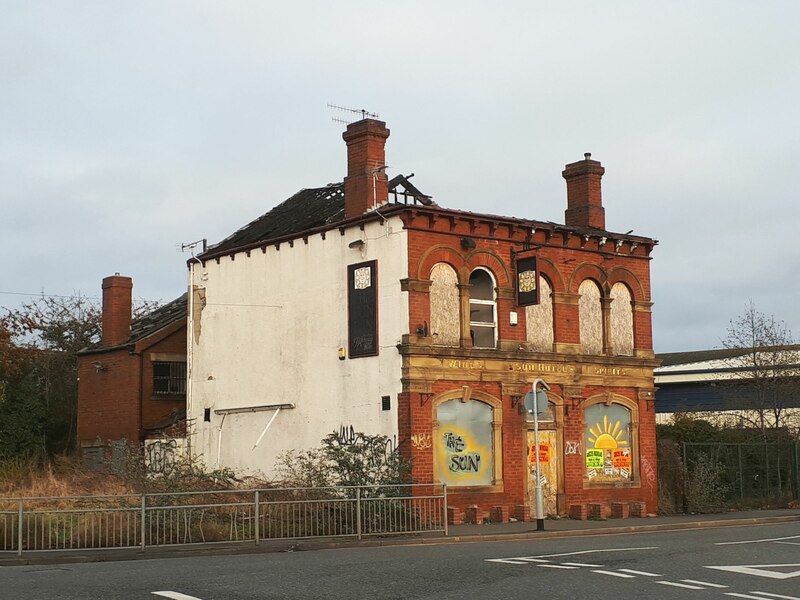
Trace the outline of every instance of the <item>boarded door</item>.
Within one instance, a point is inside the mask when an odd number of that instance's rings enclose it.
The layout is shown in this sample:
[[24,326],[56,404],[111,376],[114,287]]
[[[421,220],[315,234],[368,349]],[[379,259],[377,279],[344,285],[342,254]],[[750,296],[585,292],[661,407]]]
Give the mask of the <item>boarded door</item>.
[[[539,457],[541,469],[541,481],[543,501],[544,516],[558,515],[558,492],[560,456],[558,450],[556,430],[539,430]],[[528,444],[527,442],[529,475],[528,481],[531,507],[531,517],[536,518],[535,492],[536,480],[536,456],[534,452],[534,431],[528,431]]]

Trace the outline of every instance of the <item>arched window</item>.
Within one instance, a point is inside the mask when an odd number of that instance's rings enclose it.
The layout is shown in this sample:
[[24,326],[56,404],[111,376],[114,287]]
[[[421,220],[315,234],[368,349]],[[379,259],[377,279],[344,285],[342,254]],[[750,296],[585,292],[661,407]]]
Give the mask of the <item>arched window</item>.
[[546,278],[539,275],[539,304],[526,306],[525,310],[526,322],[526,338],[530,349],[539,352],[552,352],[554,339],[553,308],[551,293],[552,289]]
[[635,445],[632,409],[619,402],[608,402],[603,399],[586,407],[584,414],[585,473],[588,480],[592,483],[601,484],[605,483],[614,484],[633,480],[633,470]]
[[470,293],[470,332],[474,347],[491,348],[496,347],[496,308],[495,285],[493,277],[487,270],[477,269],[471,273],[469,282],[471,286]]
[[603,330],[601,300],[601,290],[595,282],[587,279],[582,282],[579,288],[580,299],[579,304],[580,334],[581,347],[584,354],[603,354]]
[[460,342],[459,293],[457,285],[457,274],[451,266],[445,263],[437,263],[431,270],[430,278],[432,282],[430,289],[430,330],[434,344],[448,346],[459,346]]
[[611,320],[611,344],[614,353],[618,355],[632,356],[634,352],[633,327],[633,315],[630,290],[624,283],[617,283],[612,286],[610,294],[612,300],[610,312]]
[[494,481],[494,421],[493,408],[488,404],[475,399],[465,402],[459,397],[442,402],[436,409],[436,418],[438,425],[434,442],[434,450],[437,454],[436,467],[436,476],[441,482],[451,486],[471,486],[492,485]]

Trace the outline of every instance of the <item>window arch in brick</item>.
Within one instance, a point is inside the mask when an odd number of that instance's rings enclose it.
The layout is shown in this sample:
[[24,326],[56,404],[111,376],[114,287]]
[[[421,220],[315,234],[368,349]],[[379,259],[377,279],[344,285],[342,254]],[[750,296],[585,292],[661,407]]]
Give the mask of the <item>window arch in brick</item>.
[[430,291],[430,331],[435,345],[460,346],[460,310],[459,291],[457,286],[458,280],[455,270],[448,263],[438,263],[432,267],[430,275],[431,284]]
[[544,277],[540,275],[539,280],[539,304],[525,306],[526,328],[526,337],[529,349],[538,352],[552,352],[554,340],[552,289],[549,281]]
[[610,294],[612,300],[610,311],[611,345],[614,353],[618,355],[632,356],[634,352],[633,311],[631,293],[627,286],[622,283],[617,283],[612,286]]
[[580,285],[578,292],[580,296],[579,305],[580,335],[581,346],[583,354],[603,354],[603,323],[601,303],[601,291],[598,285],[592,280],[586,279]]

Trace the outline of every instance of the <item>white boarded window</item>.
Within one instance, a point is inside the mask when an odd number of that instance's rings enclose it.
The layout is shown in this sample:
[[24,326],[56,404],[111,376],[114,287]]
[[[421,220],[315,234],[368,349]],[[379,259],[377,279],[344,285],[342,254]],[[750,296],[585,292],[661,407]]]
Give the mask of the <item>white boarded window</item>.
[[432,268],[430,276],[432,283],[430,289],[430,311],[431,319],[430,330],[433,340],[433,344],[448,346],[460,346],[459,292],[457,285],[457,276],[455,270],[449,265],[445,263],[438,263]]
[[632,356],[634,351],[633,328],[633,314],[630,291],[626,285],[621,283],[616,283],[612,288],[610,294],[612,300],[610,316],[611,326],[611,342],[614,353],[618,355]]
[[550,284],[544,277],[539,276],[539,304],[525,306],[526,318],[526,338],[531,350],[542,352],[552,352],[554,339],[552,292]]
[[583,354],[603,354],[603,331],[601,301],[601,290],[593,280],[584,280],[579,287],[580,298],[579,303],[580,335],[581,346]]

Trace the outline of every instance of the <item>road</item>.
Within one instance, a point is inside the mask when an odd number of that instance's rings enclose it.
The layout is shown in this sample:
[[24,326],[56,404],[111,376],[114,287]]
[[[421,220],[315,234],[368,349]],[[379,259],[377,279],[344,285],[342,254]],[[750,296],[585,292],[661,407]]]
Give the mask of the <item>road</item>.
[[800,521],[785,524],[499,542],[458,543],[226,556],[214,556],[41,566],[0,567],[0,599],[153,600],[335,599],[434,599],[438,600],[563,598],[666,599],[729,600],[733,598],[764,600],[800,600]]

